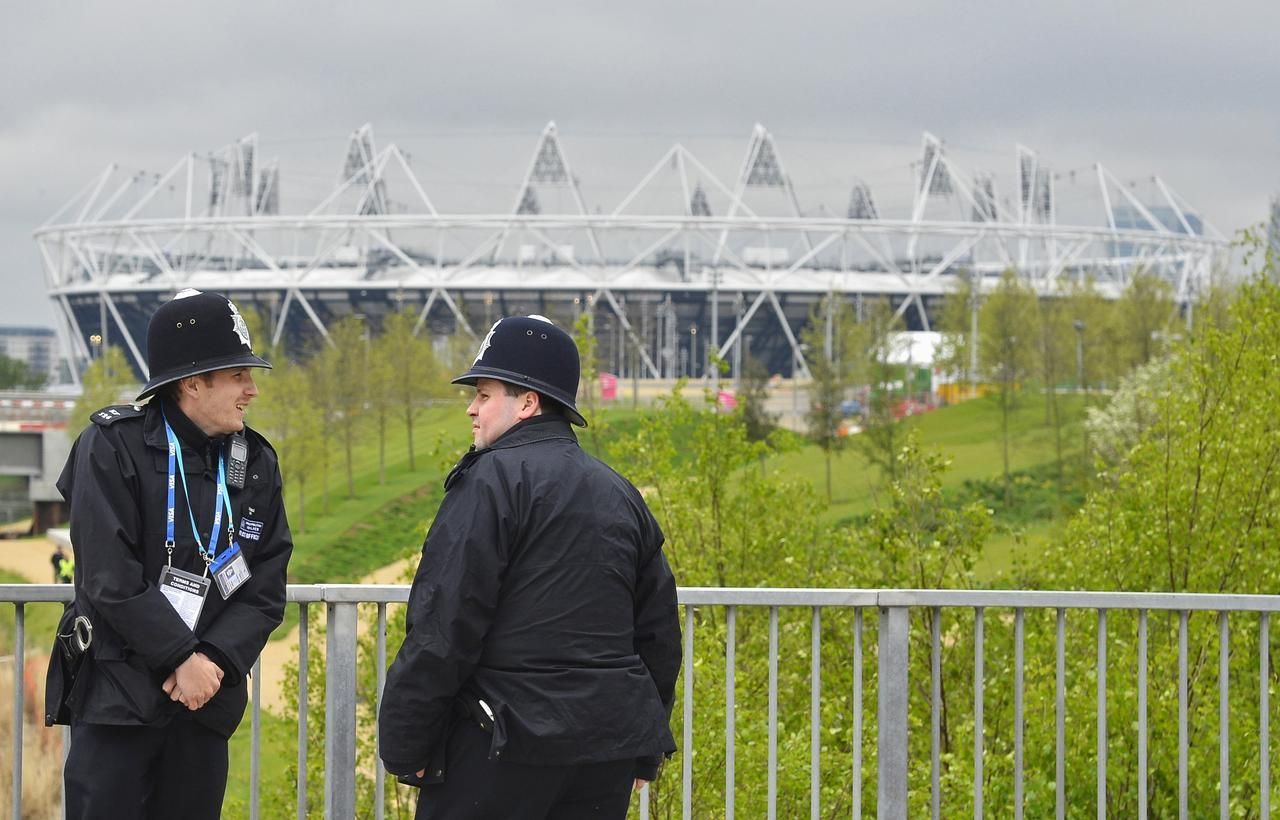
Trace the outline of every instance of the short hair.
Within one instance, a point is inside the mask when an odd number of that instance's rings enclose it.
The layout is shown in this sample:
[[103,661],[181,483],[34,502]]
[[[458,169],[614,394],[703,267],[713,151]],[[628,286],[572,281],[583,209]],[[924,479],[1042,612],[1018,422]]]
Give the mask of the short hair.
[[168,402],[172,404],[177,404],[181,395],[182,385],[187,378],[199,377],[204,381],[206,385],[212,385],[213,377],[211,371],[177,379],[161,387],[157,392],[160,395]]
[[505,395],[516,398],[527,392],[535,392],[539,397],[540,409],[544,415],[553,415],[564,416],[564,409],[559,402],[551,399],[541,392],[503,381],[502,384]]

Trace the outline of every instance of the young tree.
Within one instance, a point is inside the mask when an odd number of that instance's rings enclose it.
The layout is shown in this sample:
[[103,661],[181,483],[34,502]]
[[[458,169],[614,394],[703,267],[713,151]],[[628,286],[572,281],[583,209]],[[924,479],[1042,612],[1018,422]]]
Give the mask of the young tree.
[[443,374],[427,340],[415,334],[416,316],[411,310],[402,310],[389,315],[384,319],[383,332],[375,344],[375,364],[385,363],[390,372],[381,375],[387,379],[388,401],[397,406],[406,429],[408,451],[409,471],[416,471],[416,457],[413,433],[415,421],[423,401],[428,397],[442,391],[445,386]]
[[959,382],[973,385],[978,377],[975,367],[976,352],[974,324],[980,300],[980,294],[975,286],[975,277],[966,273],[953,277],[951,289],[943,299],[940,315],[936,327],[941,333],[941,340],[935,359],[935,366],[950,374]]
[[1063,440],[1062,436],[1064,424],[1058,394],[1059,384],[1065,380],[1068,372],[1068,362],[1071,355],[1073,329],[1068,314],[1069,306],[1060,294],[1051,294],[1037,300],[1039,337],[1037,370],[1044,391],[1046,422],[1054,434],[1057,489],[1060,500],[1063,492],[1064,477]]
[[767,440],[776,427],[776,416],[767,412],[766,405],[768,399],[769,373],[763,362],[747,353],[744,357],[740,387],[737,397],[745,425],[748,440],[754,442]]
[[1081,280],[1073,280],[1063,291],[1065,320],[1069,321],[1074,336],[1071,360],[1073,381],[1077,390],[1088,394],[1091,387],[1096,387],[1103,381],[1106,370],[1103,347],[1108,337],[1111,322],[1110,305],[1098,292],[1092,277]]
[[0,354],[0,390],[23,389],[33,390],[42,388],[47,380],[46,375],[35,372],[23,361]]
[[369,343],[368,328],[363,317],[353,315],[345,317],[330,327],[331,345],[321,357],[323,365],[332,375],[330,398],[335,411],[335,423],[343,442],[348,499],[355,496],[353,453],[359,422],[370,400],[369,355]]
[[580,376],[578,396],[579,410],[588,423],[585,434],[590,438],[592,452],[598,458],[602,456],[602,447],[607,428],[601,412],[599,397],[599,365],[597,355],[597,343],[594,330],[594,305],[589,298],[586,307],[574,321],[572,335],[579,352],[580,364]]
[[253,424],[267,435],[277,453],[292,524],[300,534],[306,532],[306,512],[305,495],[308,477],[316,471],[323,461],[324,440],[321,433],[322,409],[312,402],[307,368],[278,357],[273,370],[260,373],[261,394],[250,406]]
[[[1247,286],[1233,305],[1226,326],[1209,326],[1191,342],[1175,348],[1161,375],[1150,378],[1143,428],[1132,424],[1102,490],[1093,494],[1040,565],[1040,587],[1106,590],[1272,594],[1280,583],[1274,548],[1280,540],[1280,431],[1274,409],[1280,402],[1280,367],[1272,344],[1280,335],[1280,288],[1261,280]],[[1216,618],[1191,615],[1185,640],[1190,666],[1186,733],[1193,739],[1218,733],[1219,678],[1210,672],[1220,648]],[[1151,816],[1172,816],[1179,802],[1173,744],[1155,744],[1147,765],[1165,775],[1149,780]],[[1258,679],[1256,621],[1234,616],[1227,673],[1232,681]],[[1148,628],[1148,666],[1153,670],[1174,670],[1178,667],[1179,617],[1152,617]],[[1227,706],[1233,725],[1250,725],[1257,708],[1257,688],[1232,685]],[[1075,682],[1067,699],[1084,707],[1096,697],[1096,686],[1088,680],[1093,663],[1074,659],[1065,679]],[[1257,783],[1238,768],[1230,779],[1229,802],[1247,816],[1258,801]],[[1134,680],[1122,676],[1110,694],[1108,708],[1123,725],[1136,713]],[[1192,742],[1187,749],[1189,771],[1216,771],[1220,752],[1217,744]],[[1153,704],[1179,702],[1176,675],[1152,673],[1146,698]],[[1220,800],[1217,777],[1191,778],[1189,805],[1209,806]],[[1233,730],[1229,743],[1230,761],[1256,760],[1257,734]],[[1170,709],[1152,711],[1149,733],[1154,738],[1178,732]],[[1120,787],[1107,807],[1114,816],[1134,816],[1136,796]],[[1120,744],[1108,765],[1117,773],[1132,772],[1136,764],[1130,744]],[[1117,668],[1132,668],[1132,644],[1108,661]],[[1028,761],[1029,771],[1053,772],[1052,754]],[[1093,738],[1083,738],[1066,752],[1087,759]],[[1266,670],[1266,686],[1276,686],[1276,671]]]
[[330,493],[329,486],[334,436],[337,423],[337,409],[332,396],[340,376],[330,368],[332,354],[328,348],[322,347],[306,361],[305,369],[307,376],[308,400],[317,411],[318,435],[321,442],[316,470],[320,479],[322,511],[325,515],[329,512]]
[[1016,404],[1017,394],[1022,382],[1033,369],[1036,344],[1034,319],[1037,308],[1035,294],[1021,282],[1013,271],[1006,271],[997,287],[987,298],[980,312],[979,354],[982,366],[989,379],[996,385],[1001,417],[1003,467],[1006,501],[1010,501],[1012,494],[1009,460],[1009,419]]
[[1134,274],[1116,306],[1118,326],[1121,344],[1123,373],[1148,362],[1164,349],[1171,335],[1177,315],[1172,286],[1154,273],[1140,270]]
[[890,481],[896,480],[900,442],[900,430],[895,412],[897,396],[894,386],[902,370],[892,362],[893,334],[901,328],[901,321],[895,317],[891,306],[885,298],[865,302],[863,320],[858,324],[853,340],[857,354],[854,358],[856,365],[855,380],[868,385],[862,432],[858,438],[858,443],[868,460],[879,467],[883,476]]
[[824,452],[827,500],[832,500],[831,463],[833,454],[842,450],[847,442],[840,430],[843,417],[840,405],[846,397],[856,357],[851,355],[851,337],[856,325],[850,304],[829,293],[814,309],[801,336],[810,351],[808,364],[812,378],[807,422],[810,439]]
[[116,346],[108,346],[101,349],[99,356],[92,361],[82,376],[82,392],[73,409],[71,419],[72,427],[77,431],[89,422],[92,413],[106,406],[120,403],[122,399],[132,398],[127,389],[135,383],[135,378],[122,349]]
[[380,485],[386,483],[386,437],[389,420],[396,403],[395,391],[397,375],[384,342],[385,335],[376,339],[369,345],[368,362],[365,373],[365,378],[367,387],[366,406],[373,417],[377,431],[378,445],[378,481]]

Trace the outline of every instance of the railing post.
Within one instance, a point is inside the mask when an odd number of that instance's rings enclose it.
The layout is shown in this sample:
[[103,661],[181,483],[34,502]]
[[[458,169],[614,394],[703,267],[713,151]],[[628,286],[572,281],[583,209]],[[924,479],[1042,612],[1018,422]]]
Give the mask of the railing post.
[[353,602],[327,602],[325,765],[325,794],[324,817],[329,818],[355,817],[356,722],[357,604]]
[[908,731],[908,644],[909,610],[905,607],[881,607],[878,640],[878,818],[882,820],[905,820],[907,813]]

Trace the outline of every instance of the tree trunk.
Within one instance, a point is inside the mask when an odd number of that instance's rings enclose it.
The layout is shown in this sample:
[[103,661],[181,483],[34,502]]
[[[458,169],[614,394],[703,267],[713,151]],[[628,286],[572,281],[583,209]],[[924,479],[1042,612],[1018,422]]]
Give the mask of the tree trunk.
[[1061,504],[1064,488],[1064,471],[1061,412],[1057,400],[1056,390],[1050,390],[1051,399],[1052,421],[1055,439],[1056,470],[1057,478],[1057,492],[1059,504]]
[[830,505],[833,501],[832,492],[831,459],[831,450],[828,448],[824,450],[825,455],[826,487],[828,502]]
[[345,454],[345,462],[348,494],[348,498],[354,498],[353,457],[353,432],[349,420],[345,426],[344,434]]
[[406,422],[409,472],[415,471],[415,460],[413,436],[413,417],[411,400],[406,405]]
[[1003,451],[1004,491],[1006,507],[1010,505],[1012,500],[1009,455],[1009,395],[1011,387],[1006,380],[1001,393],[1001,408]]
[[385,485],[386,481],[385,458],[385,447],[386,421],[385,412],[380,411],[378,420],[379,434],[379,485]]
[[329,471],[331,466],[331,462],[327,445],[328,437],[326,436],[323,445],[322,468],[321,472],[322,484],[322,507],[323,513],[327,515],[330,509],[329,482]]

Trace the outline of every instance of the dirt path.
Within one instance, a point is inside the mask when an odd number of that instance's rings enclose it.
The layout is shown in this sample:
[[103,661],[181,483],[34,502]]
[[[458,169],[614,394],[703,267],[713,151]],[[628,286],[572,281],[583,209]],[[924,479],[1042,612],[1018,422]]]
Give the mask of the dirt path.
[[[285,638],[268,642],[261,655],[261,694],[263,707],[277,715],[285,714],[286,706],[283,692],[285,664],[290,661],[297,662],[299,649],[299,629],[295,626]],[[406,568],[417,561],[416,555],[413,559],[405,559],[381,568],[361,579],[360,584],[391,584],[400,582]],[[388,646],[388,654],[392,654],[398,648]],[[316,639],[313,631],[309,637],[313,643]],[[321,619],[324,615],[324,609],[320,607]]]
[[9,540],[0,540],[0,568],[15,573],[31,583],[50,583],[54,582],[52,565],[50,559],[54,551],[54,543],[45,537]]
[[[50,583],[53,579],[50,559],[56,544],[47,537],[16,540],[0,540],[0,568],[15,573],[31,583]],[[298,629],[296,625],[285,638],[268,642],[261,655],[261,691],[263,707],[278,715],[284,714],[286,709],[283,691],[285,662],[298,660]],[[364,584],[390,584],[400,582],[408,566],[417,560],[416,556],[381,568],[358,581]],[[397,647],[388,647],[388,652],[393,653]]]

